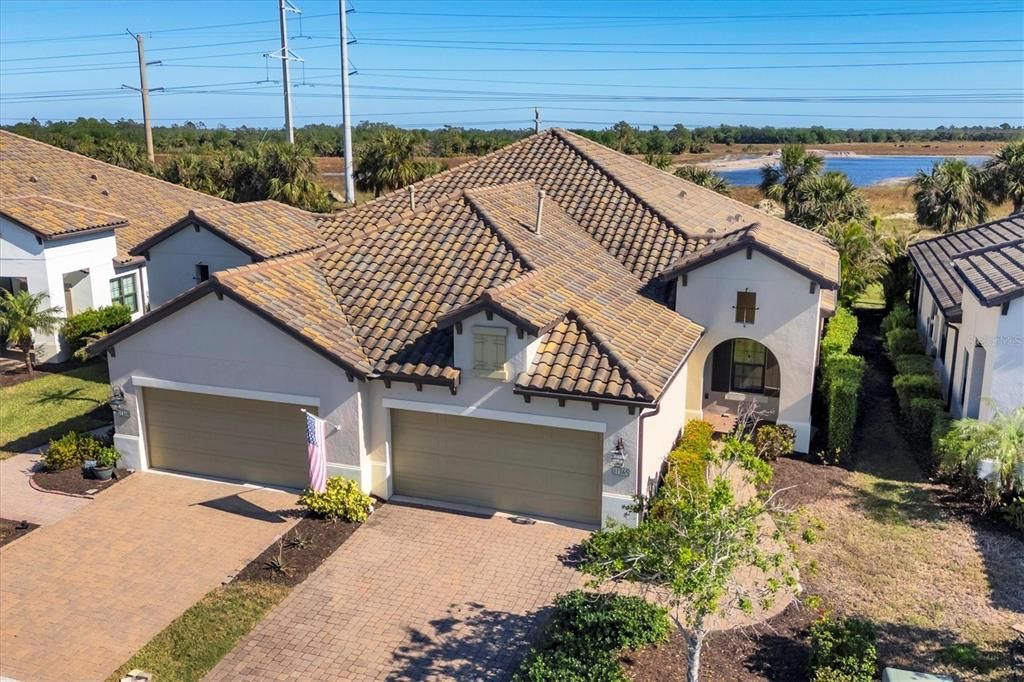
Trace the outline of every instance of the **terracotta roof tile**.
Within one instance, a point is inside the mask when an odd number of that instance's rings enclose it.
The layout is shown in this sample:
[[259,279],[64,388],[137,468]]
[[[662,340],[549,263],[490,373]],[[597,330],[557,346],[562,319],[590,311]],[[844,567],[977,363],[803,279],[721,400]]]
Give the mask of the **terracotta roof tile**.
[[127,217],[110,213],[40,195],[0,197],[0,213],[20,224],[44,238],[51,238],[100,229],[110,229],[127,224]]
[[126,262],[134,259],[128,252],[135,246],[179,219],[191,209],[227,205],[231,202],[64,150],[5,131],[0,131],[0,195],[7,196],[39,195],[127,218],[127,224],[115,228],[118,250],[117,261]]

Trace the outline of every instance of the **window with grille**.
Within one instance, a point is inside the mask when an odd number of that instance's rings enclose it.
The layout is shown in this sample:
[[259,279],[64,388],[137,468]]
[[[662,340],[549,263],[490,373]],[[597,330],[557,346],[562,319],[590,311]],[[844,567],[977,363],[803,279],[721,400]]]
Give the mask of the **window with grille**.
[[136,288],[136,282],[135,275],[132,274],[110,280],[111,303],[125,305],[134,313],[139,310]]

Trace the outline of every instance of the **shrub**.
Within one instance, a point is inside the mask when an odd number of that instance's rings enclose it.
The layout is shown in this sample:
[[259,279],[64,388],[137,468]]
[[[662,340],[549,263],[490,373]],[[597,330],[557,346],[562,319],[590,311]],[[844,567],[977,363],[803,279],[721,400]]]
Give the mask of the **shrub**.
[[338,476],[333,476],[328,478],[325,492],[319,493],[308,489],[304,491],[299,500],[299,504],[306,507],[314,514],[332,520],[340,520],[348,522],[364,522],[372,510],[372,498],[361,491],[357,483],[353,480]]
[[836,379],[844,379],[852,381],[859,386],[864,372],[865,364],[864,358],[844,353],[835,353],[825,358],[822,366],[821,387],[827,397],[829,384]]
[[915,329],[902,327],[897,327],[886,333],[884,343],[885,349],[893,358],[907,354],[923,354],[923,345]]
[[[984,422],[972,419],[962,419],[953,422],[950,429],[940,440],[941,472],[976,497],[986,512],[1009,502],[1016,495],[1024,494],[1024,405],[1009,413],[996,413],[990,421]],[[995,480],[982,481],[977,478],[979,463],[983,460],[995,460],[999,475]]]
[[934,365],[933,359],[924,354],[910,353],[894,356],[893,361],[897,374],[932,374]]
[[85,341],[86,337],[108,333],[131,322],[131,311],[127,306],[116,304],[95,309],[88,309],[67,318],[61,330],[63,335],[73,349],[79,348]]
[[920,443],[930,443],[934,423],[939,416],[945,414],[945,408],[944,403],[941,399],[932,397],[916,397],[911,399],[909,415],[912,437]]
[[930,452],[934,461],[933,463],[938,463],[940,459],[940,453],[941,441],[948,433],[952,426],[952,420],[948,413],[944,411],[934,418],[930,436]]
[[890,331],[897,328],[905,328],[912,329],[915,325],[915,319],[914,312],[906,305],[902,303],[898,303],[892,309],[883,319],[881,323],[881,330],[884,336]]
[[835,353],[847,353],[851,347],[858,330],[858,322],[856,317],[844,307],[838,307],[832,317],[828,320],[825,333],[821,343],[821,357],[826,358]]
[[779,457],[792,453],[795,445],[795,433],[791,426],[785,425],[764,424],[757,429],[754,435],[754,443],[756,455],[767,461],[774,461]]
[[905,417],[910,418],[911,401],[915,398],[941,398],[941,388],[936,378],[929,372],[928,374],[917,374],[897,375],[893,380],[893,387],[896,393],[901,412]]
[[811,647],[810,668],[815,682],[873,682],[877,667],[876,637],[873,625],[868,621],[857,618],[834,619],[825,616],[811,625]]
[[111,467],[115,466],[120,458],[118,451],[114,447],[106,446],[101,448],[95,453],[91,459],[95,460],[97,467]]
[[851,451],[858,410],[858,398],[860,387],[860,380],[840,376],[830,380],[827,395],[828,435],[828,451],[833,452],[845,453]]
[[44,465],[48,471],[61,471],[79,466],[86,460],[98,460],[102,454],[108,447],[105,442],[88,434],[82,434],[75,432],[70,432],[59,438],[50,441],[49,448],[43,458]]
[[[709,452],[713,436],[713,425],[704,421],[695,419],[688,422],[668,457],[668,468],[661,486],[683,486],[699,494],[707,490],[706,471]],[[657,515],[661,513],[662,497],[659,493],[652,501],[650,511]]]
[[538,643],[533,647],[514,677],[521,681],[617,681],[626,679],[618,663],[619,652],[625,649],[635,649],[667,640],[670,627],[666,609],[648,602],[641,597],[590,593],[577,590],[560,596],[555,601],[552,615]]

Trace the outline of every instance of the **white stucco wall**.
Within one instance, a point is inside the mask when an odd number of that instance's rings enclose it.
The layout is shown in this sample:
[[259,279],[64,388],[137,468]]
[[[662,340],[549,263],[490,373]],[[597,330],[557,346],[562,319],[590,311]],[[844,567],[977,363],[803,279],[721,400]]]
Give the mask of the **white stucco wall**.
[[641,422],[643,445],[641,469],[638,473],[640,481],[640,492],[645,495],[650,495],[658,480],[662,465],[676,439],[685,424],[688,375],[690,363],[686,362],[662,393],[659,406],[656,413],[652,410],[646,410]]
[[141,385],[146,379],[177,383],[201,392],[255,398],[317,407],[321,416],[340,428],[327,434],[326,445],[330,473],[362,481],[360,465],[366,455],[361,420],[361,406],[366,396],[365,385],[348,381],[342,369],[260,317],[227,298],[219,300],[212,293],[115,345],[115,356],[108,355],[111,383],[125,392],[129,417],[115,417],[115,443],[128,466],[146,469],[147,463],[143,430],[144,408]]
[[[1001,306],[985,307],[969,290],[965,288],[962,305],[963,315],[957,352],[957,365],[954,378],[951,411],[954,417],[973,416],[969,412],[976,364],[979,360],[979,345],[984,348],[984,366],[981,371],[981,397],[977,417],[984,421],[990,420],[996,411],[1008,412],[1024,404],[1024,297],[1011,301],[1006,315],[1002,315]],[[965,371],[967,377],[966,400],[962,400],[962,384]],[[965,348],[969,356],[969,364],[965,367],[962,359]]]
[[[811,280],[777,261],[755,250],[748,261],[745,251],[736,252],[688,273],[686,286],[677,278],[676,310],[705,327],[705,334],[691,355],[686,403],[686,418],[700,418],[703,395],[711,389],[703,381],[705,365],[712,350],[722,342],[737,338],[749,338],[762,343],[775,355],[780,367],[781,381],[778,422],[790,425],[796,433],[796,449],[804,453],[809,449],[811,430],[810,414],[820,329],[820,287],[811,292]],[[745,290],[757,293],[755,324],[744,325],[735,321],[736,293]]]
[[[116,272],[112,261],[118,252],[113,230],[95,232],[74,237],[39,242],[34,234],[4,218],[0,218],[0,275],[7,277],[25,277],[28,282],[28,290],[33,293],[46,293],[49,298],[48,306],[61,306],[62,316],[66,316],[63,279],[64,274],[88,269],[89,275],[77,288],[75,313],[85,309],[79,305],[86,303],[93,308],[110,304],[110,279],[117,275],[138,272],[138,267]],[[36,334],[36,357],[39,362],[59,361],[67,358],[67,348],[62,348],[58,334]],[[143,284],[137,283],[140,300],[140,311],[144,303],[140,288]]]
[[192,225],[185,227],[154,246],[149,251],[147,264],[151,306],[156,307],[200,283],[196,278],[195,267],[199,262],[209,265],[210,273],[251,263],[251,257],[205,228],[200,227],[198,233]]

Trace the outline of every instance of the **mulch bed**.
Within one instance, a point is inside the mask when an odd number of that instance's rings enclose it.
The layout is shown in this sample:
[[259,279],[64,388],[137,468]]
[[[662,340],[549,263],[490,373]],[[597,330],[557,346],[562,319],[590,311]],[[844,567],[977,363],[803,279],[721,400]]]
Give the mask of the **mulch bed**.
[[[807,679],[809,648],[807,641],[808,626],[816,618],[816,612],[794,603],[780,614],[762,624],[752,627],[713,633],[706,639],[702,652],[701,679],[719,682],[762,682],[766,681],[789,682]],[[669,641],[659,646],[625,654],[620,658],[627,676],[636,682],[660,682],[685,679],[688,668],[686,643],[682,635],[676,629],[671,635]]]
[[[249,563],[235,576],[234,581],[248,580],[261,581],[291,587],[299,584],[314,571],[348,539],[361,524],[326,520],[306,515],[296,525]],[[380,500],[375,500],[375,508],[381,504]]]
[[40,526],[36,524],[30,523],[26,521],[16,521],[0,518],[0,547],[25,535]]
[[779,501],[786,506],[793,507],[810,504],[829,495],[832,489],[844,481],[850,475],[850,471],[840,467],[827,465],[814,461],[810,457],[795,456],[780,458],[773,463],[774,475],[772,483],[774,489],[783,491],[778,494]]
[[44,490],[77,495],[93,495],[110,487],[114,484],[130,475],[130,470],[119,468],[115,470],[115,478],[104,481],[84,477],[79,466],[62,471],[54,472],[40,471],[33,474],[32,479],[36,486]]

